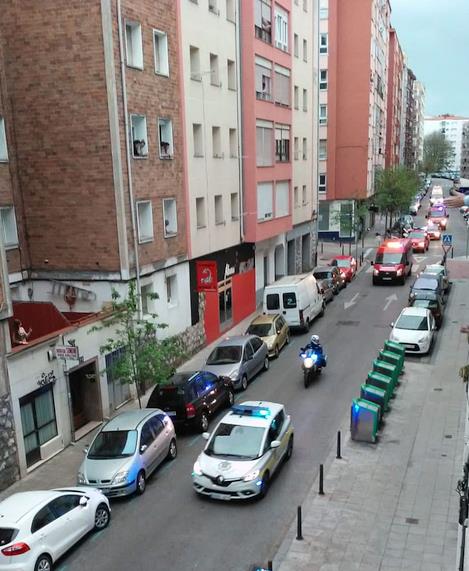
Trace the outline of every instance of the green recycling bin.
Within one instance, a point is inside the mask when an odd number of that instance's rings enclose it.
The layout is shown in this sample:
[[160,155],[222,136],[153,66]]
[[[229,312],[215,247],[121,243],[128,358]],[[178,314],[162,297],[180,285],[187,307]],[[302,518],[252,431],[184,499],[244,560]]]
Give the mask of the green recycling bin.
[[385,390],[374,386],[370,384],[361,384],[360,398],[373,402],[379,405],[381,409],[381,414],[388,410],[389,409],[388,402],[388,398]]
[[397,354],[401,355],[404,360],[405,354],[405,348],[400,343],[388,340],[384,342],[384,350],[397,353]]
[[392,398],[394,390],[394,385],[391,377],[382,374],[375,371],[370,371],[367,377],[366,384],[374,386],[385,391],[387,398],[388,402]]
[[380,360],[396,366],[398,369],[398,375],[402,374],[403,368],[403,358],[396,353],[384,350],[379,352],[378,359]]
[[376,403],[360,398],[352,400],[351,411],[351,434],[352,440],[376,443],[377,435],[380,413],[380,407]]
[[381,360],[377,359],[373,361],[373,371],[389,376],[392,380],[393,384],[393,392],[396,388],[398,383],[399,371],[396,366]]

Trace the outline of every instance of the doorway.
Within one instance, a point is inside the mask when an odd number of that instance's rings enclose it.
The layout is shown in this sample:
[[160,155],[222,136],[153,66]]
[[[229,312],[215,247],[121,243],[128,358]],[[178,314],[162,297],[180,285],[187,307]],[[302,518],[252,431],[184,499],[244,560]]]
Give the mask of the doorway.
[[71,399],[72,419],[73,428],[75,432],[90,422],[102,421],[102,410],[99,377],[95,361],[94,361],[69,372],[69,382]]
[[311,266],[311,237],[309,233],[302,236],[302,272],[308,272],[312,269]]
[[289,275],[296,275],[296,262],[295,243],[295,239],[287,241],[287,267]]
[[228,329],[232,326],[232,282],[231,278],[225,280],[218,283],[219,310],[220,322],[220,327],[221,331]]

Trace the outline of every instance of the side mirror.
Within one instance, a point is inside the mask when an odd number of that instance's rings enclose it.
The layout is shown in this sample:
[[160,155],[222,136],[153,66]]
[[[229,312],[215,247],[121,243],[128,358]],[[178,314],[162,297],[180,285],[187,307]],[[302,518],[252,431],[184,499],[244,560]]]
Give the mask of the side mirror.
[[86,454],[87,454],[89,450],[89,446],[85,446],[83,449],[83,453]]
[[140,446],[140,453],[143,454],[146,450],[149,447],[145,444],[144,444]]
[[202,436],[205,440],[208,440],[210,437],[210,433],[208,432],[204,432],[203,431]]
[[394,327],[395,323],[393,322],[391,322],[390,325],[392,327]]
[[88,503],[88,498],[85,496],[81,496],[79,501],[79,505],[82,507],[86,507]]
[[281,444],[281,442],[277,440],[275,440],[271,442],[271,448],[273,449],[278,448]]

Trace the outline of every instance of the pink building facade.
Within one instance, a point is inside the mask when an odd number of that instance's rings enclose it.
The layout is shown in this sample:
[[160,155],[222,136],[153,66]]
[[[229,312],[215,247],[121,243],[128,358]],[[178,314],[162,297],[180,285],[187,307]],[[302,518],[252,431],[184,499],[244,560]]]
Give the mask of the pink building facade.
[[387,118],[386,137],[385,167],[390,167],[398,165],[400,161],[401,149],[401,131],[402,127],[403,93],[404,56],[395,30],[391,28],[389,34],[389,53],[388,76]]

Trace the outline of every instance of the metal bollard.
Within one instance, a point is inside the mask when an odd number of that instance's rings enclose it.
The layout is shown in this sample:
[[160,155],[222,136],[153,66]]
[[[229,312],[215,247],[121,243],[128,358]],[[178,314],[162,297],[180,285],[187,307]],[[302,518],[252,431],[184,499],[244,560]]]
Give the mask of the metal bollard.
[[323,482],[324,478],[323,469],[323,464],[320,464],[319,479],[319,495],[324,495]]
[[299,540],[303,540],[302,531],[302,510],[301,506],[297,506],[297,535],[296,539]]
[[337,451],[336,458],[338,459],[342,459],[341,454],[341,433],[340,429],[337,433]]

